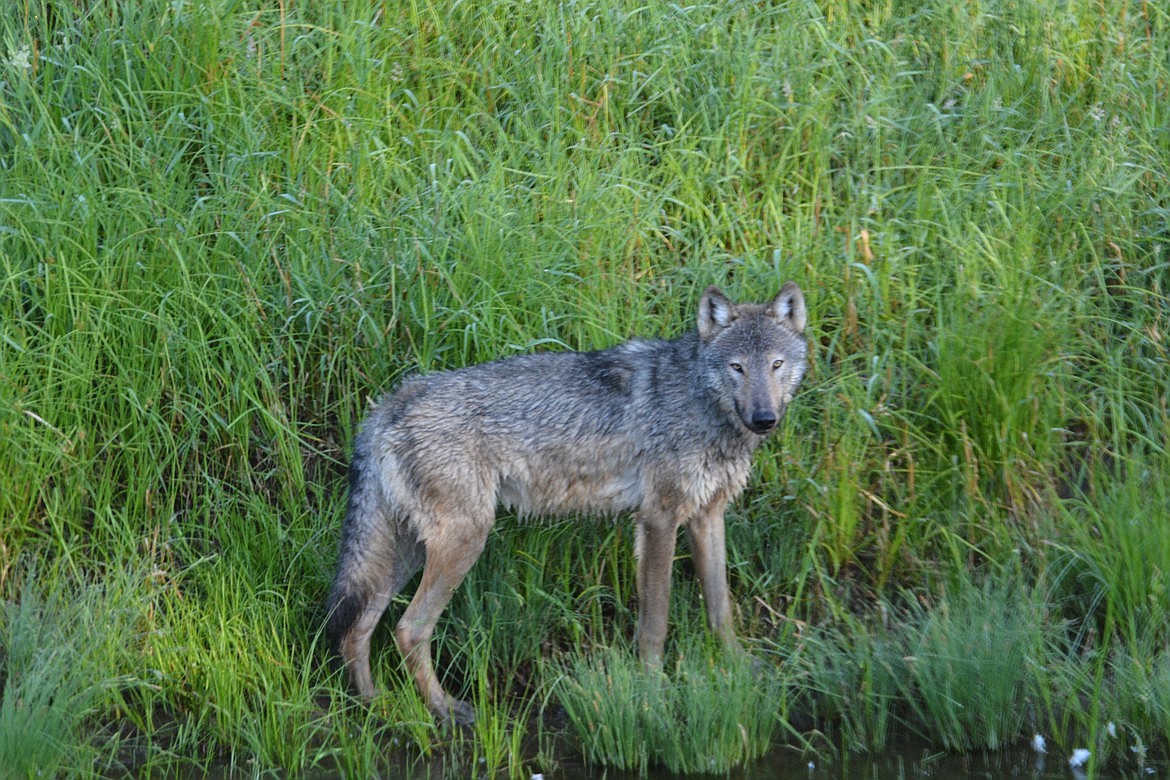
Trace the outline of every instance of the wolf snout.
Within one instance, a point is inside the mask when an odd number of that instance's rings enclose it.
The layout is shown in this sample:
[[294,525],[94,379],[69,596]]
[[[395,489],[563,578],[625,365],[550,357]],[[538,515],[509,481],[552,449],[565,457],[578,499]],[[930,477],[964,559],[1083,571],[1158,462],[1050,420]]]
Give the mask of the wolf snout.
[[778,424],[778,416],[770,410],[768,411],[758,411],[753,413],[748,424],[749,429],[758,434],[762,434],[770,432]]

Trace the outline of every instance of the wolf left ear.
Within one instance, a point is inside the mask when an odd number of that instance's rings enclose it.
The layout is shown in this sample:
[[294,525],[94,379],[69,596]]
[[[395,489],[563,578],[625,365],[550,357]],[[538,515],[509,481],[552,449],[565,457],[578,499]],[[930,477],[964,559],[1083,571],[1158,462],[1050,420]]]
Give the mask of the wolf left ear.
[[794,282],[788,281],[782,287],[778,294],[768,305],[767,309],[770,316],[785,324],[798,334],[804,331],[807,319],[807,311],[802,291]]
[[706,341],[725,328],[736,318],[732,301],[727,298],[718,287],[711,285],[703,293],[700,300],[697,322],[698,331],[701,339]]

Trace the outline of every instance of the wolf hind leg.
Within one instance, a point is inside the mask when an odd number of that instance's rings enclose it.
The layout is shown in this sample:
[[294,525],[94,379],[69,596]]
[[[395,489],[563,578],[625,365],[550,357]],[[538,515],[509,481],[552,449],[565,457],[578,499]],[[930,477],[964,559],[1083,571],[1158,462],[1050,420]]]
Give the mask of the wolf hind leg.
[[398,594],[423,563],[423,548],[405,522],[378,517],[378,522],[366,523],[348,522],[337,573],[327,605],[328,613],[327,633],[335,651],[340,655],[354,689],[363,699],[372,699],[376,692],[370,667],[370,642],[372,634],[393,597]]
[[444,528],[444,532],[426,541],[426,559],[420,584],[412,600],[397,625],[395,635],[400,651],[420,693],[437,719],[467,726],[474,721],[474,711],[470,704],[449,695],[441,686],[434,670],[430,645],[432,636],[438,620],[456,590],[482,552],[491,523],[477,523],[468,519],[447,517],[438,527]]

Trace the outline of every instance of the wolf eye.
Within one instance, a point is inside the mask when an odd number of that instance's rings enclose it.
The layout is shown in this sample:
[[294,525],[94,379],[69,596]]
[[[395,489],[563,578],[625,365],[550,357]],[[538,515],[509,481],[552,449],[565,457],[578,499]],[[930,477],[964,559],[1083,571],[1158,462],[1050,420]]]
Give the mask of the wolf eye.
[[784,359],[775,359],[771,367],[775,370],[780,369],[784,363]]
[[732,370],[738,373],[743,373],[743,368],[741,364],[737,362],[732,362],[728,365]]

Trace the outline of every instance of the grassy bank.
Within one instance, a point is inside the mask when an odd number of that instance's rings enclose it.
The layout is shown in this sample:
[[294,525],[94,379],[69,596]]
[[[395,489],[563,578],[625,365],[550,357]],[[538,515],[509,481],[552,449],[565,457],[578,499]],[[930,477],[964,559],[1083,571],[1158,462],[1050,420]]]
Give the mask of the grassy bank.
[[[713,722],[710,754],[737,763],[769,741],[827,758],[915,733],[950,751],[992,748],[1045,734],[1055,751],[1090,745],[1097,761],[1121,765],[1170,752],[1170,485],[1170,345],[1170,18],[1161,4],[1136,0],[887,3],[443,2],[192,3],[21,0],[0,21],[0,763],[6,774],[168,774],[215,765],[243,775],[331,768],[367,777],[415,760],[516,776],[551,766],[562,743],[600,763],[658,763],[693,716],[730,697],[752,712],[733,728]],[[590,348],[687,329],[700,291],[714,281],[739,298],[767,297],[788,277],[803,285],[810,309],[811,374],[781,433],[759,454],[753,482],[728,519],[732,591],[768,697],[730,686],[723,662],[701,642],[702,614],[681,546],[667,681],[631,677],[627,645],[636,610],[629,525],[520,524],[505,518],[440,626],[436,652],[450,688],[471,696],[482,717],[468,734],[438,731],[403,675],[388,630],[375,635],[376,675],[392,694],[359,708],[325,667],[318,634],[344,501],[348,443],[368,401],[404,376],[537,349]],[[612,702],[605,740],[579,706],[604,674],[626,680],[621,695],[677,718],[652,728]],[[622,717],[659,744],[633,744]],[[565,697],[567,726],[543,719]]]

